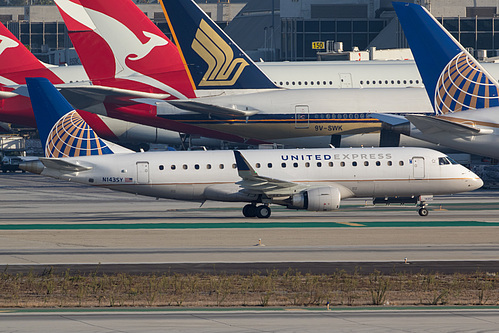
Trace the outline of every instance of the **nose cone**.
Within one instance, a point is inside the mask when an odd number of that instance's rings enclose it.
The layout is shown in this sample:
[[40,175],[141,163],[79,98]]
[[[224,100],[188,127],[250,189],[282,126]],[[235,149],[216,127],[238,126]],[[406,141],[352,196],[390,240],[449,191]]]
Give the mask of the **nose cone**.
[[44,166],[40,160],[32,160],[28,161],[25,161],[20,163],[19,166],[20,169],[26,171],[37,174],[41,174],[41,173],[45,167]]
[[469,177],[466,181],[468,188],[467,186],[467,190],[471,191],[474,190],[481,188],[483,185],[484,184],[482,179],[472,171],[469,171]]

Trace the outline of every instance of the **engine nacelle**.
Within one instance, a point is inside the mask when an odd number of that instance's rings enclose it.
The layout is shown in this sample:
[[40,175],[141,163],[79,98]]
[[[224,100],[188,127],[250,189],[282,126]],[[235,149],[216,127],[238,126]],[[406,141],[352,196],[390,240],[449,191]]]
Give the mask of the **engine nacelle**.
[[315,188],[296,194],[292,196],[292,204],[289,208],[305,209],[311,211],[329,211],[339,209],[340,206],[341,196],[340,192],[338,188],[330,187],[322,187],[320,188]]

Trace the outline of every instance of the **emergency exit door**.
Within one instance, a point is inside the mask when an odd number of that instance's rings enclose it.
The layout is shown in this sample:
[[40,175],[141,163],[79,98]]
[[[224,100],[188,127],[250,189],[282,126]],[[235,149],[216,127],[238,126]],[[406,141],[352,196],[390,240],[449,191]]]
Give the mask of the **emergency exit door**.
[[421,179],[425,178],[425,162],[423,157],[413,157],[413,173],[414,179]]
[[147,162],[138,162],[136,163],[137,169],[137,184],[148,184],[149,182],[149,163]]

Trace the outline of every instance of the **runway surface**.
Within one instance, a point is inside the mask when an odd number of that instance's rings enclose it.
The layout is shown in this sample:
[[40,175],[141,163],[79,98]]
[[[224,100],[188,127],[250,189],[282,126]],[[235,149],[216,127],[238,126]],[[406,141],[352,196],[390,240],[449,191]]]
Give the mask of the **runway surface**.
[[238,265],[252,263],[251,269],[258,269],[258,264],[297,263],[316,263],[316,267],[334,267],[331,263],[350,265],[371,262],[392,267],[403,263],[405,257],[412,265],[433,265],[437,262],[449,262],[455,267],[489,267],[495,270],[499,256],[499,192],[486,190],[451,196],[436,197],[430,207],[430,216],[420,218],[414,206],[371,206],[362,199],[343,201],[341,210],[329,212],[298,211],[275,207],[271,219],[247,219],[242,217],[241,210],[242,204],[208,202],[204,204],[167,200],[158,200],[60,181],[35,175],[19,174],[0,174],[0,263],[21,270],[31,266],[64,265],[114,265],[127,264],[131,271],[147,263],[151,268],[160,264],[179,265],[184,271],[189,263],[194,271],[214,264]]
[[400,310],[355,310],[311,311],[297,309],[285,311],[281,310],[269,311],[250,310],[234,311],[158,311],[151,310],[139,311],[101,311],[93,312],[85,311],[15,312],[0,313],[1,332],[49,332],[53,333],[72,332],[125,332],[129,333],[142,332],[182,332],[186,333],[209,332],[229,332],[233,333],[254,332],[383,332],[497,332],[499,325],[499,309],[446,309],[434,310],[422,309]]

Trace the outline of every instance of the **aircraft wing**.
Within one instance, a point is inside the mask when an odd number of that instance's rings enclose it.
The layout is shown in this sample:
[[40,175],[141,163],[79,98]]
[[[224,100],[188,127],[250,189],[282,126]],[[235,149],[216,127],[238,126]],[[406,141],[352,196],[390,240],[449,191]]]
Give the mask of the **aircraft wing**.
[[271,178],[258,175],[255,171],[239,151],[234,151],[239,176],[243,179],[236,183],[245,189],[243,191],[254,194],[264,194],[268,196],[276,196],[291,195],[302,189],[306,188],[306,186],[297,183]]
[[139,98],[154,99],[152,100],[162,101],[170,96],[170,94],[163,94],[149,93],[131,90],[94,85],[90,86],[81,85],[81,86],[70,85],[66,86],[62,85],[58,85],[57,88],[61,93],[70,103],[75,109],[85,109],[104,102],[116,102],[118,104],[125,102],[136,104],[136,102],[132,99]]
[[18,94],[13,92],[4,91],[0,91],[0,99],[5,99],[13,97],[18,96]]
[[170,100],[166,102],[180,109],[188,111],[195,112],[203,114],[211,114],[220,116],[239,117],[248,117],[258,113],[258,110],[242,110],[234,106],[233,108],[203,103],[193,100]]
[[441,116],[429,116],[407,115],[406,118],[424,134],[434,134],[446,132],[454,136],[473,136],[485,134],[490,134],[492,130],[476,127],[472,121],[460,122],[453,121]]
[[53,158],[40,158],[40,160],[43,164],[46,167],[50,169],[54,169],[59,171],[74,172],[86,171],[92,169],[92,167],[87,167],[74,163],[69,162],[63,159]]

